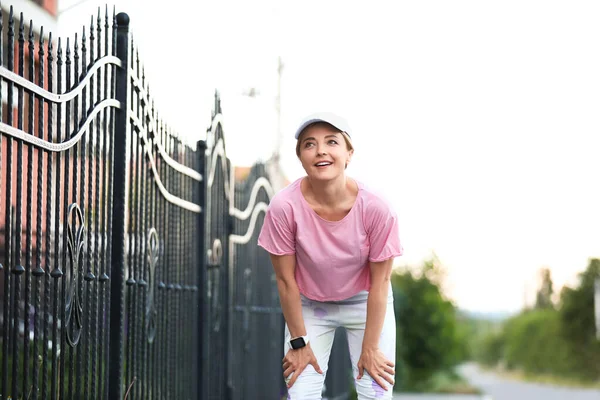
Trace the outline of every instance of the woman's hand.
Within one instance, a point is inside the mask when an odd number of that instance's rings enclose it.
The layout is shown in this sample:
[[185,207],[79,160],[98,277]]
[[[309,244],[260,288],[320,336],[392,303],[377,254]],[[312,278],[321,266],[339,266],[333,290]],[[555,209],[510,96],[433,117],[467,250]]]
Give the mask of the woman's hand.
[[387,385],[385,385],[384,380],[393,386],[394,382],[394,363],[388,360],[378,348],[370,349],[363,349],[357,365],[359,372],[357,379],[361,379],[366,369],[371,377],[385,390],[388,390]]
[[283,359],[283,369],[284,371],[283,375],[285,380],[293,373],[295,373],[287,385],[288,388],[292,387],[299,376],[310,363],[317,373],[321,374],[323,373],[319,366],[316,358],[310,346],[310,342],[306,346],[296,350],[290,349]]

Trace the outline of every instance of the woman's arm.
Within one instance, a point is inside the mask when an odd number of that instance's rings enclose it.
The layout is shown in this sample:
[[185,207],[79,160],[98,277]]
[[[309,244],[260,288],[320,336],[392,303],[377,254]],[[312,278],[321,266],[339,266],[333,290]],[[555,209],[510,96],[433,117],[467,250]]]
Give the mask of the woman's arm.
[[370,262],[370,268],[371,286],[367,301],[367,314],[365,330],[365,334],[363,338],[362,349],[360,359],[357,365],[359,372],[357,379],[361,379],[366,368],[370,375],[384,390],[389,390],[384,382],[387,381],[390,385],[394,385],[394,362],[386,358],[379,348],[379,339],[382,331],[386,313],[388,292],[390,282],[393,259],[389,259],[381,262]]
[[[296,262],[295,255],[287,255],[279,256],[271,254],[271,259],[275,272],[282,310],[292,338],[307,335],[302,312],[302,308],[300,294],[294,275]],[[307,345],[296,350],[290,349],[282,360],[283,364],[283,375],[286,380],[293,374],[294,374],[287,384],[288,388],[292,386],[304,370],[308,364],[312,365],[316,372],[323,373],[312,350],[310,342]]]
[[295,278],[295,271],[296,263],[295,254],[278,256],[271,254],[271,260],[276,276],[276,280],[279,293],[282,310],[292,338],[307,335],[302,314],[300,294]]
[[388,293],[390,282],[393,259],[389,259],[381,262],[370,262],[370,272],[371,286],[368,297],[367,304],[367,315],[365,333],[362,346],[363,350],[368,349],[377,349],[379,345],[379,338],[381,334],[386,313]]

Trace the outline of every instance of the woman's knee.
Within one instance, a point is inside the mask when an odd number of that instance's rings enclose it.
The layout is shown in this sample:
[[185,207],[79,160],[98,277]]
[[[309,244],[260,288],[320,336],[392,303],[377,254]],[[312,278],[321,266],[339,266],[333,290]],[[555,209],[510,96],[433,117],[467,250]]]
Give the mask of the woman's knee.
[[371,378],[366,371],[360,380],[355,379],[355,384],[358,397],[358,400],[369,400],[374,399],[381,400],[392,399],[393,387],[388,384],[386,386],[387,390],[380,386],[376,381]]
[[[312,366],[309,364],[297,379],[292,387],[288,389],[288,395],[287,399],[292,400],[320,400],[322,397],[322,392],[324,385],[326,369],[323,369],[323,375],[316,372]],[[293,374],[292,374],[287,381],[292,378]]]

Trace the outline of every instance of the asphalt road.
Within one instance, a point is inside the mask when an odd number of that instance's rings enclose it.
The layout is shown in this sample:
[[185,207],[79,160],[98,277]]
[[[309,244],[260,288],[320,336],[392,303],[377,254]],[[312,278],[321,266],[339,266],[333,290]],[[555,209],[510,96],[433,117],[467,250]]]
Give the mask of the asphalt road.
[[486,400],[485,397],[477,395],[440,395],[418,394],[399,394],[394,396],[393,400]]
[[460,371],[463,376],[473,385],[483,390],[487,396],[486,400],[595,400],[600,400],[600,390],[594,389],[582,389],[554,386],[555,385],[523,382],[507,379],[491,373],[481,371],[476,365],[470,364],[462,367]]
[[475,364],[468,364],[460,368],[461,373],[472,385],[481,389],[485,393],[481,395],[444,395],[398,394],[394,396],[394,400],[600,400],[600,390],[594,389],[580,389],[556,386],[545,384],[522,382],[505,378],[492,373],[482,371]]

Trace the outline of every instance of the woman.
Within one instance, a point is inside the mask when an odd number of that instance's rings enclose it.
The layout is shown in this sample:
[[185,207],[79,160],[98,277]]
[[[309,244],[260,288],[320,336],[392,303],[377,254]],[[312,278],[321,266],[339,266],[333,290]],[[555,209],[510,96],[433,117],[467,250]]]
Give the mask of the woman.
[[283,374],[288,384],[288,399],[320,399],[336,327],[342,326],[346,328],[358,399],[391,399],[394,380],[395,336],[395,321],[390,276],[394,257],[402,255],[396,215],[383,200],[354,179],[348,177],[345,172],[354,152],[350,130],[345,120],[331,113],[320,113],[305,118],[294,135],[297,140],[296,153],[307,174],[276,194],[269,205],[258,241],[259,245],[269,252],[276,276],[281,305],[286,322]]

